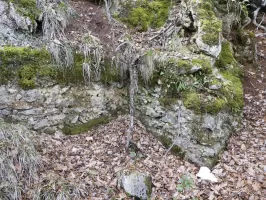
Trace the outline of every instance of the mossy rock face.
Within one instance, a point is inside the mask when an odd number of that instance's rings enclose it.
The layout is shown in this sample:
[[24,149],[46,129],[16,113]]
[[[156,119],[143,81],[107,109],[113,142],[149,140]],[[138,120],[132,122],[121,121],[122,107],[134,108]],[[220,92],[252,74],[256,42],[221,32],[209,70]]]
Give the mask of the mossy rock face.
[[26,63],[36,63],[34,64],[46,62],[50,60],[50,57],[49,52],[43,49],[34,49],[26,47],[6,46],[1,48],[0,49],[0,57],[2,65],[9,65],[18,66],[22,65]]
[[90,120],[89,122],[82,124],[70,126],[71,125],[65,125],[62,131],[65,135],[74,135],[87,132],[89,130],[98,126],[109,123],[111,120],[111,118],[109,117],[106,116],[102,117]]
[[[45,83],[52,82],[58,83],[64,85],[74,84],[75,85],[84,85],[86,82],[83,75],[83,71],[82,64],[84,60],[84,56],[81,54],[74,54],[74,65],[70,67],[65,69],[56,65],[51,59],[51,57],[48,51],[44,49],[36,49],[25,47],[6,46],[1,48],[0,49],[0,69],[2,73],[0,73],[0,84],[7,84],[9,81],[18,82],[20,86],[24,89],[31,89],[38,86],[39,80],[45,80],[44,84]],[[115,82],[120,80],[120,76],[117,69],[113,68],[109,62],[105,60],[104,65],[104,69],[101,73],[101,82],[106,83]],[[93,81],[94,77],[93,73],[91,78]]]
[[222,89],[222,93],[224,97],[225,97],[228,105],[232,112],[236,112],[237,113],[241,112],[244,106],[244,100],[243,87],[241,79],[226,71],[225,71],[223,72],[222,73],[223,77],[227,80],[224,84]]
[[[167,148],[170,148],[173,143],[172,139],[170,138],[168,138],[170,137],[166,135],[163,135],[159,136],[159,139],[163,145]],[[184,150],[183,152],[181,148],[176,145],[173,145],[171,149],[171,153],[175,155],[181,157],[179,158],[183,158],[185,157],[185,153]]]
[[38,18],[41,13],[41,11],[37,8],[36,4],[36,0],[9,0],[9,2],[13,3],[15,6],[15,8],[22,16],[29,17],[33,23]]
[[0,48],[0,60],[1,64],[0,68],[3,73],[0,74],[1,79],[0,84],[6,84],[10,81],[18,80],[21,87],[25,89],[30,89],[35,87],[35,83],[37,78],[37,74],[40,68],[44,68],[51,63],[50,58],[48,51],[41,49],[35,49],[24,47],[5,46],[5,47]]
[[209,60],[205,59],[193,59],[192,61],[192,65],[195,66],[200,67],[200,70],[206,75],[210,75],[212,72],[212,67]]
[[233,51],[229,42],[223,42],[222,45],[222,49],[218,58],[215,63],[215,66],[220,69],[223,70],[225,70],[229,72],[235,76],[240,77],[243,75],[243,71],[238,63],[235,59],[233,53]]
[[198,9],[198,12],[200,20],[201,28],[204,33],[202,36],[202,39],[204,43],[211,46],[216,45],[218,45],[220,41],[220,34],[222,30],[222,20],[219,19],[215,16],[213,2],[210,0],[201,0],[200,5]]
[[157,65],[151,81],[150,82],[150,86],[158,84],[158,81],[162,83],[159,84],[162,85],[165,95],[161,98],[162,102],[167,102],[167,100],[163,101],[164,97],[168,98],[179,97],[181,96],[181,92],[185,92],[189,90],[194,90],[196,86],[194,83],[196,80],[198,84],[204,85],[204,77],[210,76],[212,72],[212,68],[209,60],[205,58],[199,58],[191,60],[180,59],[170,58],[162,63],[158,63]]
[[199,113],[201,109],[201,102],[199,94],[196,92],[192,92],[185,94],[184,103],[184,105],[185,107],[194,111],[197,113]]
[[193,132],[192,131],[193,136],[195,136],[197,143],[202,144],[200,145],[210,146],[214,145],[216,143],[215,139],[212,138],[212,131],[208,129],[204,128],[201,128],[194,125],[195,127],[193,130],[192,128]]
[[130,1],[126,1],[122,7],[123,7],[124,12],[120,14],[116,17],[130,26],[130,27],[135,28],[139,31],[147,31],[148,27],[155,28],[163,26],[168,16],[169,9],[171,4],[171,0],[155,0],[151,1],[147,0],[137,0],[136,2]]

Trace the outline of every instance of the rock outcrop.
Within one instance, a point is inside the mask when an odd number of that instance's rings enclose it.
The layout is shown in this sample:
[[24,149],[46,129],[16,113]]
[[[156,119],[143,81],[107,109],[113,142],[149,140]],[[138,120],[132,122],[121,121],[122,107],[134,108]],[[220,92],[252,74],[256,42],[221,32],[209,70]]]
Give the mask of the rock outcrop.
[[37,35],[33,36],[32,37],[32,33],[36,32],[37,26],[37,20],[40,14],[40,12],[36,6],[36,2],[34,0],[24,1],[23,2],[17,1],[0,1],[0,45],[30,46],[36,47],[37,46],[41,46],[42,42],[42,37],[38,37]]
[[[143,6],[139,8],[131,1],[122,0],[116,1],[114,11],[119,11],[117,18],[137,31],[142,31],[148,35],[137,33],[132,36],[135,51],[142,50],[154,67],[148,72],[153,75],[146,85],[147,80],[140,80],[136,103],[137,116],[145,125],[165,146],[170,147],[174,142],[173,153],[200,165],[211,167],[216,163],[219,155],[223,150],[240,117],[243,106],[243,90],[241,80],[243,74],[241,65],[236,61],[232,43],[223,37],[225,20],[222,16],[222,7],[227,5],[221,1],[218,8],[216,1],[206,0],[173,1],[177,5],[165,4],[165,0],[147,1],[143,2]],[[83,125],[89,127],[93,124],[109,121],[105,118],[113,115],[118,110],[124,110],[128,100],[126,82],[119,84],[119,69],[111,68],[110,59],[97,61],[99,81],[90,87],[85,86],[82,75],[85,70],[81,67],[85,57],[80,52],[74,55],[73,61],[75,65],[64,70],[50,59],[48,51],[42,50],[34,50],[30,48],[10,47],[0,48],[0,67],[1,71],[0,80],[0,117],[24,123],[30,128],[52,134],[56,131],[62,130],[69,134],[75,134],[79,132],[71,125]],[[33,40],[24,39],[36,30],[36,17],[38,13],[28,16],[20,9],[20,5],[0,1],[0,45],[9,44],[34,47],[38,46]],[[150,29],[162,27],[165,22],[165,26],[158,32]],[[244,34],[246,39],[250,43],[251,34]],[[145,66],[140,59],[141,70],[145,70]],[[146,40],[140,41],[139,36],[146,37]],[[144,12],[154,11],[152,16]],[[168,17],[168,8],[172,9]],[[123,75],[129,75],[122,70]],[[6,13],[7,8],[12,12]],[[122,11],[126,5],[126,12]],[[103,83],[110,84],[105,87]],[[87,68],[87,72],[93,68]],[[64,126],[68,123],[72,126]],[[152,19],[157,16],[156,21]],[[121,40],[122,43],[128,39]],[[229,22],[228,27],[232,27]]]
[[75,127],[75,125],[88,123],[94,119],[98,119],[97,124],[94,120],[94,125],[106,123],[108,121],[108,117],[112,117],[118,109],[123,107],[124,102],[118,94],[118,90],[111,88],[107,89],[100,84],[95,84],[90,87],[72,87],[68,86],[64,87],[57,85],[50,87],[27,90],[24,90],[15,86],[0,86],[0,117],[7,118],[12,121],[16,121],[24,124],[28,127],[32,129],[50,134],[63,130],[67,134],[74,134],[81,133],[78,131],[71,133],[71,127]]

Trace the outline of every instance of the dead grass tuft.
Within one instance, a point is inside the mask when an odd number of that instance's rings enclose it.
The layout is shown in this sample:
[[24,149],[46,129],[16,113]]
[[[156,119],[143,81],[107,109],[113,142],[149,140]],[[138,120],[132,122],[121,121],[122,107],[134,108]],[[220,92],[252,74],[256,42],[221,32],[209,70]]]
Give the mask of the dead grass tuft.
[[13,200],[21,199],[22,190],[29,186],[34,182],[36,173],[40,162],[39,156],[36,150],[29,137],[31,133],[23,126],[12,124],[8,124],[0,119],[0,199],[15,199]]

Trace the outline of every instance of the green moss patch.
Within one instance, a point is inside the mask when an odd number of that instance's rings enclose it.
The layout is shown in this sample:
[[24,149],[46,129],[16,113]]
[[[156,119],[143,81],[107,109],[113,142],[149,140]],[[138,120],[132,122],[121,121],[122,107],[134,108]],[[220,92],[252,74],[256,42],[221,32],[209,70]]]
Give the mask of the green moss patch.
[[241,112],[243,108],[244,104],[243,92],[243,88],[242,83],[240,78],[235,76],[229,72],[228,71],[224,71],[221,73],[226,80],[228,80],[223,85],[222,90],[222,94],[226,101],[228,105],[232,112]]
[[84,58],[85,57],[81,54],[75,54],[74,57],[74,64],[72,67],[68,68],[57,68],[56,71],[56,79],[59,84],[67,85],[72,84],[78,85],[80,84],[84,84],[85,82],[83,74],[83,70],[82,65]]
[[4,46],[6,47],[4,47],[0,48],[0,58],[3,66],[4,65],[8,65],[17,66],[22,65],[26,63],[38,63],[49,62],[50,58],[49,52],[44,49],[34,49],[26,47]]
[[233,74],[234,74],[234,76],[240,77],[243,75],[243,71],[240,66],[235,59],[233,53],[231,46],[229,42],[223,42],[222,45],[222,49],[218,58],[215,63],[215,66],[220,69],[222,70],[226,70]]
[[148,27],[155,28],[160,27],[164,25],[165,22],[168,17],[168,13],[171,2],[170,0],[155,0],[151,1],[147,0],[138,0],[137,2],[129,1],[127,1],[124,5],[125,13],[121,16],[117,17],[127,24],[132,28],[137,28],[137,30],[142,31],[147,31]]
[[222,30],[222,20],[218,19],[213,11],[213,4],[211,0],[201,0],[201,2],[198,10],[201,26],[202,30],[204,33],[202,37],[202,39],[204,43],[212,46],[213,45],[218,45],[220,40],[220,34]]
[[184,102],[184,106],[189,109],[193,110],[198,113],[200,112],[201,108],[201,102],[199,94],[195,92],[193,92],[185,94]]
[[[36,49],[25,47],[6,46],[1,48],[0,49],[0,84],[6,84],[10,81],[18,82],[20,86],[24,89],[31,89],[38,85],[37,83],[39,79],[52,80],[57,83],[65,85],[72,84],[85,84],[83,73],[82,64],[84,60],[84,56],[81,54],[74,54],[74,65],[68,69],[56,66],[51,59],[50,55],[48,51],[44,49]],[[108,61],[105,62],[106,67],[101,73],[101,82],[108,83],[112,81],[119,81],[119,75],[116,69],[112,68]],[[94,76],[92,73],[92,80]]]
[[229,94],[233,93],[232,89],[225,94],[230,96],[227,99],[224,95],[223,89],[220,89],[223,91],[216,92],[220,95],[214,94],[216,93],[210,94],[204,93],[199,91],[195,91],[187,92],[186,93],[182,95],[182,99],[186,108],[192,110],[197,114],[206,113],[212,114],[216,114],[222,111],[223,110],[231,111],[235,113],[241,110],[242,106],[235,102],[236,99],[239,102],[240,99],[238,97],[232,99],[232,95],[230,95]]
[[102,117],[90,120],[89,122],[82,124],[70,126],[71,125],[65,125],[62,130],[63,133],[67,135],[74,135],[86,132],[91,129],[97,127],[97,126],[109,123],[111,120],[111,118],[106,116]]
[[159,98],[159,101],[161,105],[167,108],[169,108],[169,107],[177,102],[177,98],[173,98],[167,96]]
[[192,61],[192,65],[195,66],[200,67],[202,72],[207,75],[211,74],[212,72],[212,68],[209,60],[205,59],[193,59]]
[[0,63],[1,61],[0,69],[3,73],[0,74],[0,84],[7,84],[8,81],[14,81],[18,79],[20,86],[25,89],[29,89],[35,87],[36,76],[39,68],[43,68],[50,63],[50,56],[47,50],[41,49],[34,49],[23,47],[6,46],[1,48],[0,49]]
[[35,87],[36,77],[36,72],[37,74],[36,67],[30,65],[26,65],[22,67],[19,71],[19,83],[22,88],[27,89],[31,89]]

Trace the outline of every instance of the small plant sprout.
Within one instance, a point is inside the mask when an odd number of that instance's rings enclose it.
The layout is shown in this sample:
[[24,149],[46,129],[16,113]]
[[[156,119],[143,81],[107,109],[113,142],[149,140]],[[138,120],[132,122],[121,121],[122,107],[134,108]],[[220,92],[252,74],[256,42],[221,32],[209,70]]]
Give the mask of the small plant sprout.
[[179,180],[179,184],[177,186],[177,191],[181,193],[185,193],[189,191],[194,188],[195,185],[194,184],[193,178],[189,175],[182,175]]

